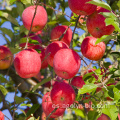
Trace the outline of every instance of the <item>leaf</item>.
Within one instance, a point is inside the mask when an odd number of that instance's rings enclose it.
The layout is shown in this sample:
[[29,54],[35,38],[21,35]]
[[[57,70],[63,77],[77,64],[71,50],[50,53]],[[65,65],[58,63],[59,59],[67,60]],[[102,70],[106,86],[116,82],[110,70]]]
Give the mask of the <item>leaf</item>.
[[116,119],[118,115],[118,110],[116,106],[114,105],[106,104],[102,106],[102,113],[103,113],[107,115],[112,119],[110,120],[116,120]]
[[96,46],[98,43],[105,41],[104,42],[109,40],[114,39],[117,37],[115,36],[109,35],[105,35],[100,38],[97,38],[96,42],[95,43]]
[[10,0],[10,2],[8,3],[12,4],[17,0]]
[[31,0],[21,0],[22,3],[26,5],[29,4],[31,4]]
[[97,86],[97,85],[90,83],[89,84],[83,85],[83,86],[80,90],[79,88],[78,95],[86,93],[89,93],[96,90]]
[[0,85],[0,89],[4,96],[7,95],[8,91],[6,90],[4,86]]
[[115,87],[113,88],[114,96],[114,100],[119,100],[120,98],[120,90]]
[[120,9],[120,1],[118,1],[117,5]]
[[82,110],[78,109],[73,109],[73,110],[77,116],[81,116],[79,117],[85,118],[84,112]]
[[6,12],[0,11],[0,16],[7,19],[9,21],[17,26],[19,26],[19,25],[16,19]]
[[38,109],[40,105],[38,104],[33,104],[33,105],[28,111],[26,115],[27,115],[28,118],[31,114],[32,114]]
[[19,106],[23,106],[32,107],[32,104],[26,104],[24,103]]
[[33,88],[32,92],[36,92],[34,91],[40,86],[46,83],[47,82],[48,82],[53,78],[49,77],[43,80],[39,83]]
[[6,83],[7,81],[4,76],[0,75],[0,82],[2,83]]
[[86,3],[88,3],[96,5],[104,8],[110,11],[111,11],[111,7],[106,3],[102,1],[98,0],[93,0],[88,2]]
[[25,101],[28,101],[30,99],[26,99],[21,97],[15,96],[16,105],[17,104],[19,104]]
[[25,9],[23,4],[20,2],[16,2],[17,7],[17,11],[20,16],[21,18],[22,16],[22,14],[24,10]]
[[111,18],[115,20],[117,20],[117,18],[113,12],[100,12],[99,14],[103,15],[105,18]]
[[20,50],[21,49],[10,47],[9,48],[13,55],[14,54],[15,54],[19,52]]
[[88,114],[88,120],[95,120],[95,119],[98,114],[95,110],[93,111],[89,111]]
[[118,76],[119,78],[120,74],[120,70],[116,70],[114,73],[114,76]]
[[0,28],[0,31],[4,32],[3,33],[7,35],[12,39],[14,34],[13,33],[10,29],[4,28]]

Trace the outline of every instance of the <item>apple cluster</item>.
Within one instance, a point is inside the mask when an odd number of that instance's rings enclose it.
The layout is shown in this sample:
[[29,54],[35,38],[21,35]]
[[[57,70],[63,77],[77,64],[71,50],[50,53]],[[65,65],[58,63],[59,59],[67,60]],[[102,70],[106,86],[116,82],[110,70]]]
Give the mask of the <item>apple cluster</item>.
[[[14,60],[13,60],[13,56],[9,48],[5,46],[0,46],[0,69],[5,69],[9,68],[13,61],[14,65],[15,69],[18,75],[23,78],[27,78],[34,77],[39,78],[41,77],[40,72],[41,69],[45,69],[49,66],[53,67],[54,71],[57,76],[55,80],[52,84],[52,88],[50,92],[48,92],[43,96],[42,103],[43,112],[44,112],[47,117],[55,108],[57,110],[51,114],[50,118],[55,118],[60,116],[64,114],[66,108],[73,104],[75,101],[76,94],[72,86],[76,87],[78,89],[82,88],[85,83],[83,79],[83,76],[76,76],[76,75],[80,69],[81,61],[80,57],[78,53],[72,49],[70,49],[70,46],[72,38],[72,30],[65,25],[59,25],[52,29],[51,34],[51,40],[52,42],[47,46],[42,47],[42,39],[38,36],[38,32],[39,32],[44,28],[47,23],[47,19],[48,19],[46,10],[42,6],[38,5],[34,5],[34,6],[27,7],[23,12],[22,14],[22,18],[23,24],[25,28],[34,33],[30,33],[29,36],[25,36],[23,37],[28,37],[31,39],[37,40],[39,42],[39,46],[32,43],[22,43],[19,45],[21,49],[21,51],[15,55]],[[88,58],[88,59],[97,61],[101,59],[103,56],[105,52],[106,46],[104,42],[101,42],[96,45],[96,40],[104,35],[109,35],[114,31],[114,27],[111,25],[106,26],[105,23],[105,17],[102,15],[98,13],[103,12],[111,12],[104,8],[94,5],[86,3],[92,0],[68,0],[68,3],[71,10],[75,13],[82,16],[82,17],[87,16],[87,20],[86,24],[88,31],[92,36],[89,36],[85,37],[81,45],[81,51],[84,57]],[[65,79],[72,79],[70,84],[67,82],[65,82]],[[36,49],[41,51],[39,54],[36,50]],[[101,115],[103,116],[97,120],[101,120],[101,118],[105,115]],[[23,49],[27,46],[27,49]]]

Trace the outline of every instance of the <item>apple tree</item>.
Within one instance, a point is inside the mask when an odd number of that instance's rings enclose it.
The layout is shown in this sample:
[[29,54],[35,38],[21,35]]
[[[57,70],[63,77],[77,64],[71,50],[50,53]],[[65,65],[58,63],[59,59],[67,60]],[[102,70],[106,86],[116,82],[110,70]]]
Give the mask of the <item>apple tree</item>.
[[[1,0],[0,3],[0,76],[0,120],[6,120],[12,118],[12,120],[120,120],[120,109],[119,105],[120,99],[120,24],[120,0],[44,0]],[[10,117],[6,114],[3,114],[4,110],[8,110]],[[12,98],[7,99],[8,95]],[[12,103],[9,99],[13,98]],[[10,94],[14,93],[14,95]]]

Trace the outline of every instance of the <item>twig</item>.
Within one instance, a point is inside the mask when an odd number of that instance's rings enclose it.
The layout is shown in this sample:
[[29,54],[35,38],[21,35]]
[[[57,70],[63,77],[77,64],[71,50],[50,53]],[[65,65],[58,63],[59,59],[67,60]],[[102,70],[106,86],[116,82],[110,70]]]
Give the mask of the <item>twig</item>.
[[46,120],[49,120],[49,118],[57,109],[56,107],[46,118]]
[[76,21],[76,22],[73,32],[71,41],[70,46],[71,50],[72,48],[73,43],[73,39],[75,32],[75,31],[77,27],[78,22],[80,17],[80,15],[79,15]]

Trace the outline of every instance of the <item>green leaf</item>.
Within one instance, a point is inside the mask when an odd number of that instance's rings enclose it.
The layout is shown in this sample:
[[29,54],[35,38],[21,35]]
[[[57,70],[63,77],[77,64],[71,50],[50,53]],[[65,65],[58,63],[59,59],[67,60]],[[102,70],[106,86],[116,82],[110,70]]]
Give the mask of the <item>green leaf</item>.
[[114,73],[114,76],[118,76],[119,78],[120,74],[120,70],[116,70]]
[[4,32],[3,33],[7,35],[12,39],[14,34],[13,33],[10,29],[4,28],[0,28],[0,31]]
[[10,2],[8,3],[12,4],[17,0],[10,0]]
[[73,109],[73,110],[77,116],[79,116],[83,118],[85,118],[85,115],[83,111],[79,109]]
[[117,20],[117,18],[114,13],[110,12],[100,12],[99,14],[103,15],[105,18],[111,18],[115,20]]
[[31,114],[32,114],[38,109],[40,105],[38,104],[33,104],[33,105],[28,111],[26,115],[27,115],[28,118]]
[[26,5],[29,4],[31,4],[31,0],[21,0],[22,3]]
[[102,1],[98,0],[93,0],[88,2],[86,2],[92,4],[103,7],[104,8],[110,11],[111,11],[111,7],[106,3]]
[[102,108],[102,113],[106,114],[107,115],[112,119],[110,120],[116,120],[116,119],[118,115],[118,110],[116,106],[115,105],[111,105],[107,104],[105,105],[103,105]]
[[20,16],[21,18],[22,16],[22,14],[24,10],[25,9],[23,4],[20,2],[16,2],[17,7],[17,11]]
[[46,83],[47,82],[48,82],[53,78],[49,77],[43,80],[39,83],[33,88],[32,92],[36,92],[34,91],[40,86]]
[[7,81],[5,77],[1,75],[0,76],[0,82],[2,83],[6,83]]
[[89,111],[88,114],[88,120],[95,120],[96,116],[98,115],[97,111],[93,110],[95,111]]
[[89,84],[83,85],[83,86],[80,90],[79,88],[78,95],[82,94],[89,93],[96,90],[97,86],[97,85],[90,83]]
[[101,42],[104,41],[104,42],[109,40],[114,39],[117,37],[115,36],[109,35],[105,35],[100,38],[97,38],[95,45],[96,45]]
[[118,1],[117,5],[120,9],[120,1]]
[[21,97],[15,96],[16,105],[17,104],[19,104],[25,101],[28,101],[30,99],[26,99]]
[[114,96],[114,100],[119,100],[120,98],[120,90],[115,87],[113,88]]
[[11,52],[13,53],[11,54],[15,54],[19,52],[20,50],[21,49],[10,47],[9,47]]
[[32,104],[27,104],[23,103],[19,106],[23,106],[32,107]]
[[17,26],[19,26],[18,21],[16,19],[6,12],[0,11],[0,17],[6,18],[6,19]]
[[5,86],[0,85],[0,89],[4,96],[9,92],[3,87]]

